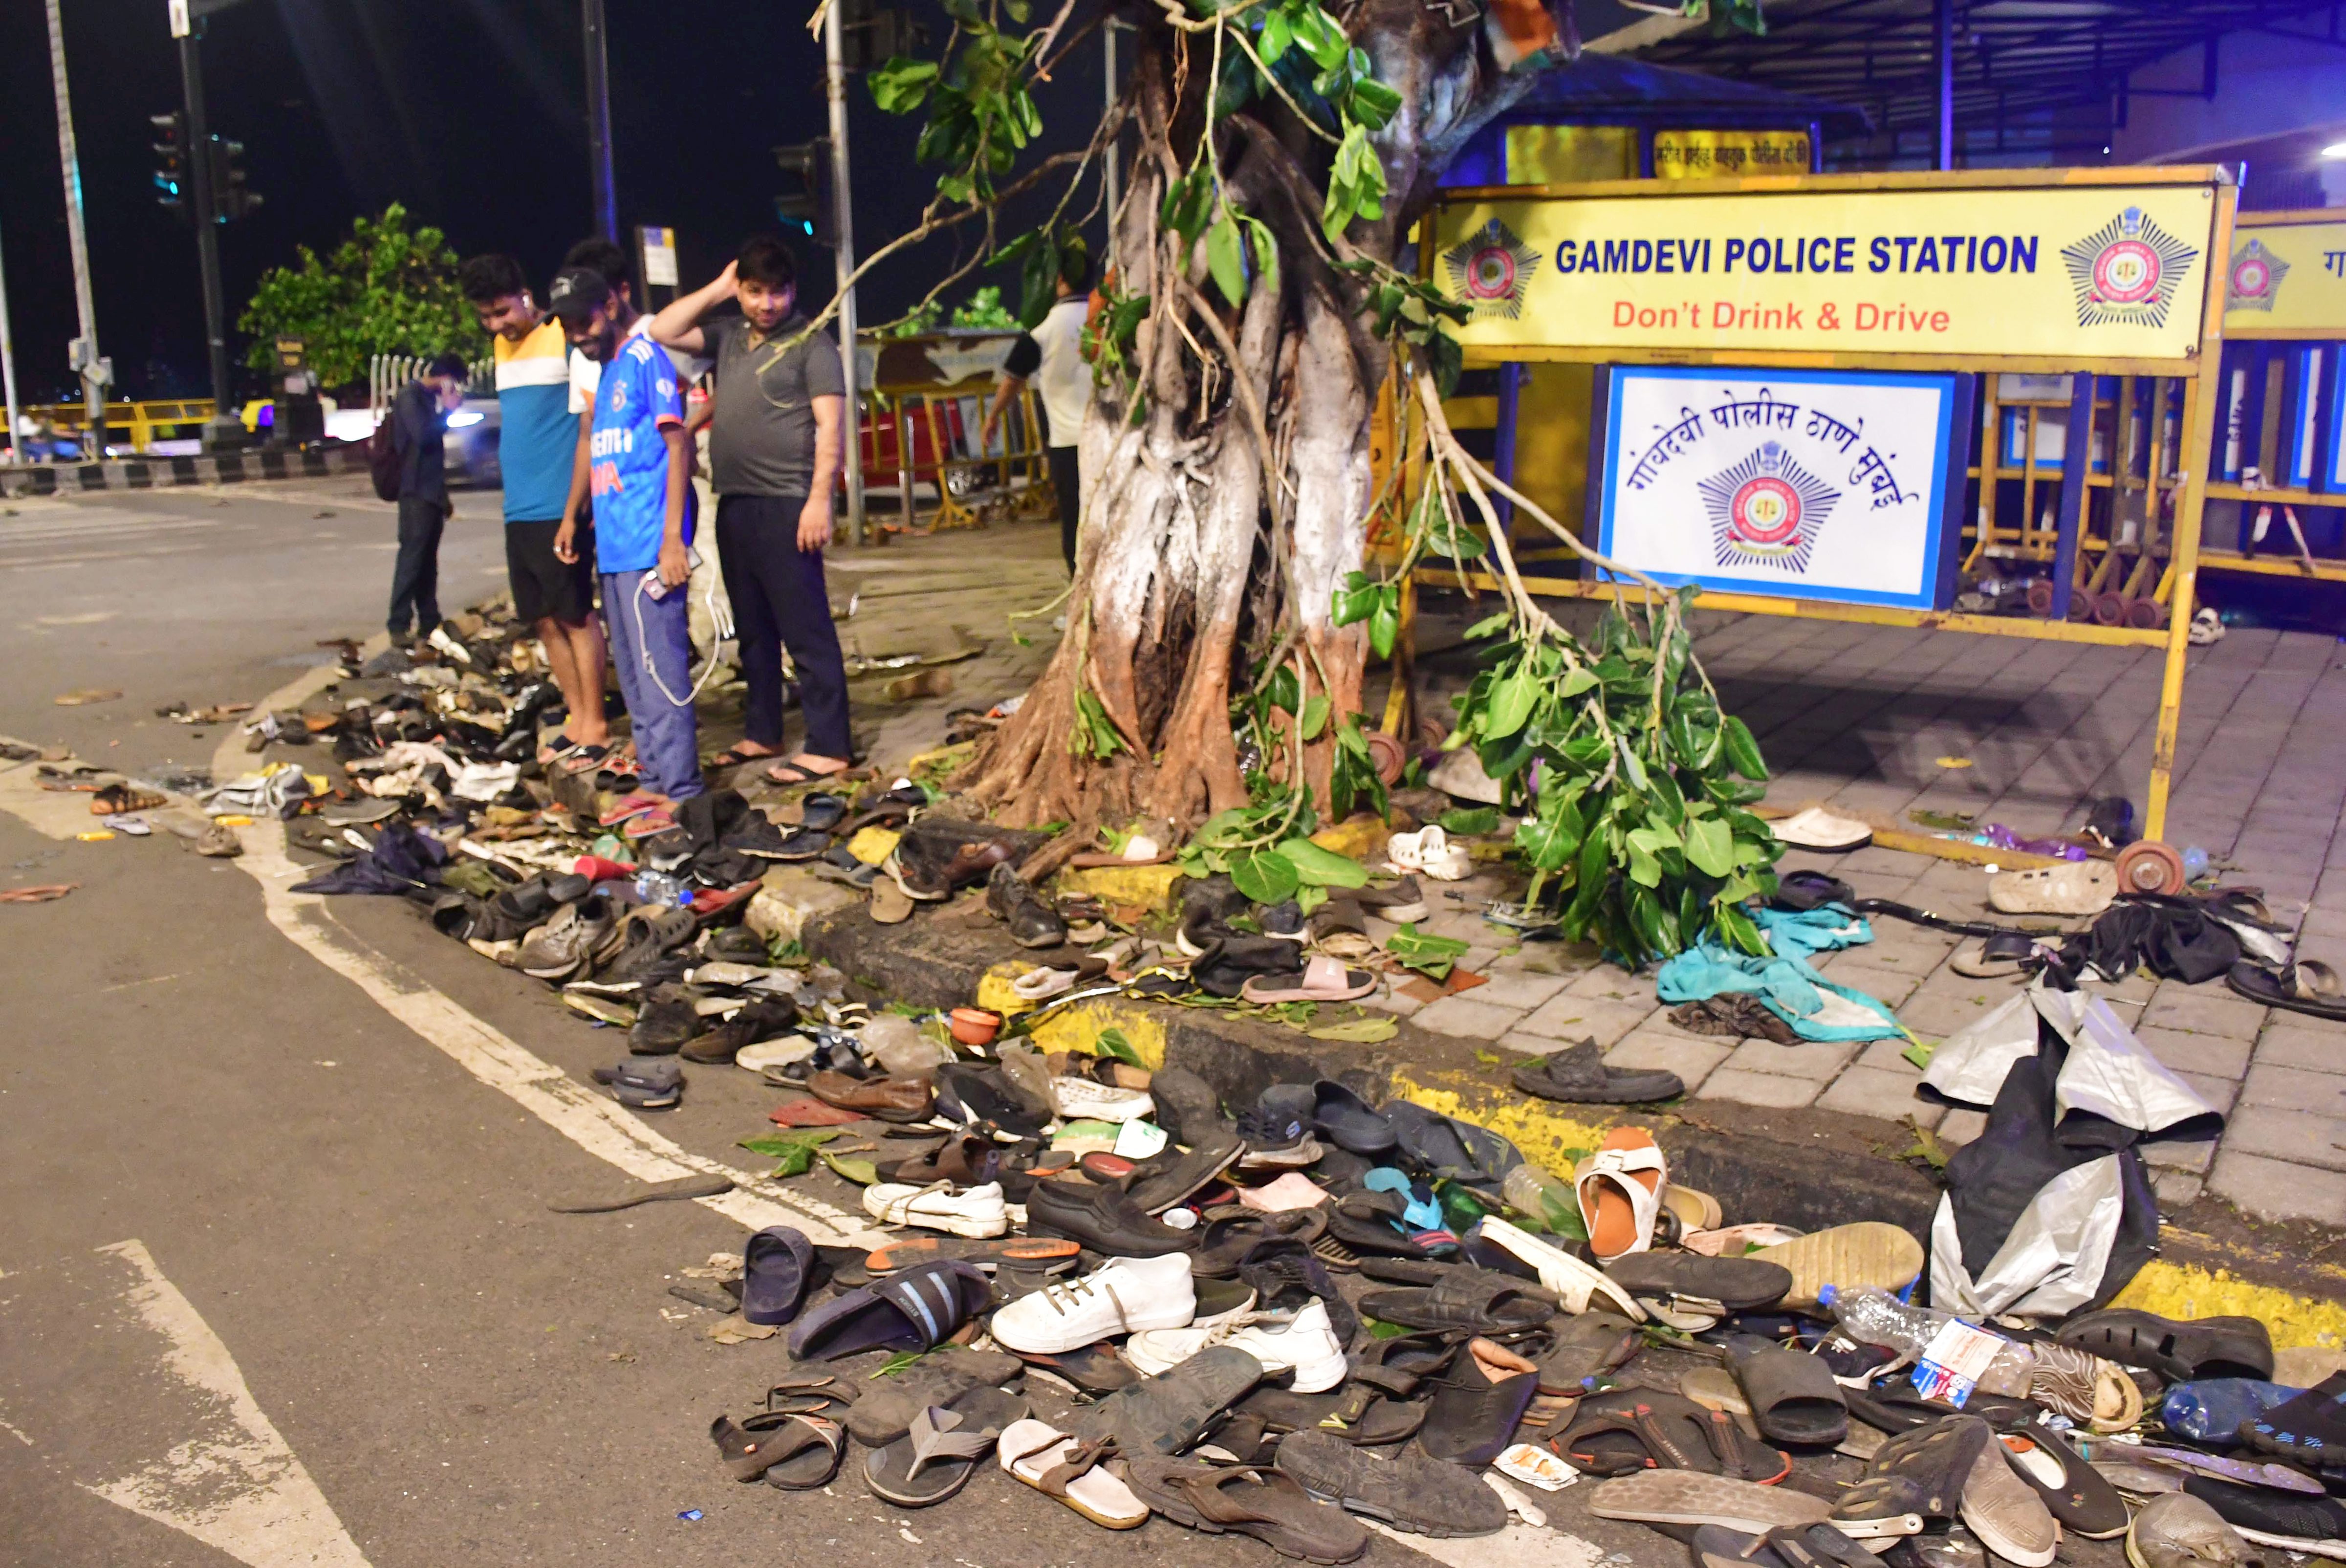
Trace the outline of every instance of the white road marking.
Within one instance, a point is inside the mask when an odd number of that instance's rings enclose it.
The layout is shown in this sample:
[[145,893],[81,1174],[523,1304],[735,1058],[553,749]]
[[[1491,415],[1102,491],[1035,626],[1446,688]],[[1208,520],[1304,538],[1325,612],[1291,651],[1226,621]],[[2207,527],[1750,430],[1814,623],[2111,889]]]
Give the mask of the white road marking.
[[[158,1268],[143,1244],[135,1238],[98,1250],[127,1267],[118,1298],[136,1320],[164,1340],[163,1372],[194,1397],[141,1400],[142,1420],[161,1424],[161,1436],[180,1439],[162,1458],[101,1484],[76,1481],[86,1492],[197,1539],[253,1568],[369,1568],[367,1560],[296,1455],[257,1404],[227,1347]],[[172,1425],[174,1416],[200,1421],[198,1431]]]
[[1368,1528],[1413,1552],[1454,1568],[1590,1568],[1605,1560],[1606,1553],[1595,1543],[1560,1530],[1512,1522],[1498,1533],[1469,1538],[1437,1538],[1398,1531],[1376,1522],[1363,1520]]

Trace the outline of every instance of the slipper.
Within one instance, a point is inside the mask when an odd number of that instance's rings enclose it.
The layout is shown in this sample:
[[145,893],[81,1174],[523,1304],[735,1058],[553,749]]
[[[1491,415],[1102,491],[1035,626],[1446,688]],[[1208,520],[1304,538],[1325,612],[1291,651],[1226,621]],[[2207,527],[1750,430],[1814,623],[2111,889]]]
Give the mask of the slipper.
[[1868,1549],[1826,1522],[1804,1526],[1781,1526],[1756,1535],[1708,1524],[1696,1529],[1689,1546],[1695,1568],[1879,1568],[1880,1560]]
[[1678,1390],[1683,1397],[1708,1410],[1724,1412],[1734,1418],[1749,1437],[1760,1435],[1752,1417],[1751,1404],[1731,1372],[1721,1367],[1706,1366],[1691,1369],[1680,1375]]
[[1137,1456],[1127,1461],[1127,1483],[1137,1498],[1175,1522],[1209,1533],[1239,1532],[1259,1539],[1284,1555],[1322,1564],[1349,1563],[1367,1550],[1368,1530],[1340,1508],[1316,1499],[1294,1476],[1278,1470],[1249,1465],[1230,1467],[1156,1456]]
[[809,769],[792,761],[785,760],[766,771],[764,778],[770,782],[787,787],[836,779],[847,769],[824,772]]
[[1896,1294],[1921,1274],[1925,1260],[1922,1245],[1902,1227],[1883,1222],[1859,1222],[1826,1229],[1749,1255],[1790,1269],[1794,1285],[1782,1299],[1784,1307],[1804,1311],[1820,1306],[1819,1289],[1829,1284],[1841,1288],[1872,1288]]
[[1397,1099],[1386,1103],[1380,1111],[1393,1125],[1401,1154],[1412,1167],[1435,1179],[1450,1179],[1470,1186],[1496,1189],[1512,1171],[1524,1164],[1522,1153],[1505,1138],[1474,1124],[1438,1114],[1408,1100]]
[[1769,824],[1774,834],[1783,843],[1798,848],[1831,852],[1842,852],[1863,848],[1872,842],[1872,829],[1863,822],[1836,815],[1819,805]]
[[701,763],[704,772],[740,767],[753,761],[773,761],[781,755],[775,751],[750,752],[741,749],[746,741],[729,747]]
[[1815,1356],[1751,1337],[1730,1342],[1728,1348],[1729,1366],[1750,1404],[1752,1418],[1761,1435],[1777,1442],[1822,1446],[1836,1444],[1848,1433],[1848,1410],[1842,1392],[1830,1368]]
[[2125,1532],[2129,1516],[2123,1500],[2106,1480],[2096,1473],[2076,1451],[2059,1436],[2040,1427],[2025,1433],[2004,1433],[1998,1438],[2010,1468],[2035,1492],[2065,1531],[2090,1539],[2111,1539]]
[[1371,971],[1350,969],[1335,959],[1316,955],[1309,960],[1300,977],[1258,975],[1244,981],[1240,993],[1242,1000],[1260,1004],[1280,1004],[1297,1002],[1346,1002],[1367,996],[1377,988],[1378,977]]
[[1742,1311],[1772,1305],[1781,1299],[1793,1282],[1790,1271],[1778,1264],[1746,1257],[1712,1257],[1679,1250],[1650,1250],[1609,1260],[1605,1272],[1640,1301],[1685,1302],[1696,1310]]
[[790,1227],[773,1226],[750,1236],[744,1246],[741,1306],[743,1319],[753,1324],[780,1325],[790,1322],[797,1315],[809,1290],[814,1258],[812,1244],[802,1233]]
[[1012,1263],[1036,1266],[1076,1258],[1080,1249],[1075,1241],[1047,1237],[985,1239],[932,1237],[897,1240],[869,1253],[866,1265],[873,1275],[895,1273],[920,1264],[954,1258],[983,1268]]
[[1407,1451],[1387,1459],[1367,1454],[1337,1432],[1299,1430],[1280,1440],[1276,1461],[1278,1470],[1297,1479],[1311,1494],[1399,1530],[1441,1539],[1493,1534],[1507,1526],[1508,1509],[1497,1493],[1469,1471]]
[[1672,1182],[1665,1185],[1660,1192],[1661,1207],[1678,1218],[1681,1232],[1717,1228],[1723,1222],[1723,1210],[1718,1199],[1707,1193]]
[[1660,1204],[1659,1191],[1667,1181],[1667,1161],[1650,1134],[1642,1128],[1623,1125],[1608,1132],[1596,1153],[1578,1166],[1574,1176],[1576,1191],[1592,1253],[1601,1262],[1648,1248]]
[[1055,1498],[1091,1522],[1109,1529],[1128,1530],[1146,1523],[1151,1512],[1124,1482],[1100,1466],[1117,1449],[1113,1438],[1083,1444],[1044,1421],[1029,1419],[1015,1421],[1004,1430],[995,1446],[1000,1467],[1021,1482]]
[[1841,1494],[1831,1512],[1840,1520],[1872,1521],[1915,1516],[1952,1521],[1964,1507],[1975,1461],[1985,1453],[1994,1436],[1986,1421],[1974,1415],[1956,1413],[1893,1436],[1876,1451],[1860,1480]]
[[127,781],[118,781],[96,791],[88,808],[93,815],[110,816],[158,809],[168,804],[168,798],[159,792],[141,789]]
[[663,799],[636,791],[623,797],[599,814],[598,824],[605,828],[616,828],[648,812],[664,809],[667,804]]
[[1645,1340],[1633,1321],[1602,1308],[1582,1312],[1565,1320],[1551,1348],[1539,1359],[1542,1393],[1576,1397],[1587,1390],[1594,1380],[1622,1366],[1642,1348]]
[[1681,1236],[1679,1245],[1686,1250],[1713,1257],[1742,1257],[1749,1250],[1777,1246],[1798,1238],[1802,1233],[1784,1226],[1761,1222],[1723,1227],[1688,1230]]
[[1713,1525],[1756,1535],[1780,1527],[1799,1527],[1825,1522],[1833,1515],[1833,1505],[1821,1499],[1781,1487],[1766,1487],[1698,1471],[1657,1470],[1608,1480],[1593,1489],[1587,1498],[1588,1511],[1602,1518],[1666,1525]]
[[862,1467],[865,1484],[873,1496],[905,1508],[928,1507],[954,1496],[967,1484],[980,1460],[994,1451],[1005,1428],[1025,1418],[1029,1408],[1025,1399],[994,1387],[974,1389],[941,1406],[929,1406],[914,1416],[906,1436],[868,1452]]
[[825,1418],[792,1411],[771,1410],[751,1416],[738,1425],[723,1415],[711,1424],[710,1435],[719,1449],[720,1461],[736,1480],[750,1483],[763,1478],[770,1484],[784,1490],[811,1490],[826,1485],[836,1472],[845,1450],[845,1435],[837,1423]]
[[1629,1388],[1590,1395],[1578,1401],[1566,1430],[1549,1441],[1551,1449],[1578,1468],[1615,1476],[1647,1468],[1688,1471],[1771,1487],[1790,1472],[1790,1456],[1747,1436],[1726,1411],[1704,1408],[1678,1395],[1653,1389]]
[[663,1182],[637,1184],[617,1196],[575,1204],[548,1204],[551,1213],[585,1214],[617,1212],[648,1203],[676,1199],[693,1199],[719,1196],[736,1189],[734,1177],[719,1175],[688,1176]]
[[1540,1390],[1538,1365],[1486,1339],[1477,1339],[1458,1349],[1444,1374],[1429,1380],[1434,1390],[1415,1443],[1427,1457],[1473,1469],[1484,1467],[1515,1441],[1515,1432]]
[[991,1289],[982,1271],[968,1264],[948,1260],[908,1269],[880,1282],[839,1295],[801,1315],[792,1330],[788,1346],[792,1359],[800,1361],[835,1359],[872,1349],[924,1352],[936,1349],[991,1303]]
[[597,772],[613,757],[613,748],[608,745],[578,744],[568,748],[564,755],[551,765],[556,771],[566,778]]
[[2346,1020],[2346,989],[2331,966],[2315,960],[2300,960],[2275,972],[2246,959],[2235,963],[2227,975],[2227,984],[2238,994],[2262,1004],[2334,1020]]
[[1601,1295],[1633,1322],[1645,1322],[1649,1315],[1623,1286],[1608,1275],[1560,1247],[1495,1217],[1487,1216],[1478,1222],[1472,1234],[1500,1247],[1533,1268],[1542,1287],[1555,1294],[1564,1312],[1576,1316],[1587,1312],[1594,1298]]
[[2003,871],[1989,880],[1988,901],[1992,908],[2001,912],[2083,916],[2097,914],[2111,906],[2120,888],[2116,869],[2106,861],[2084,860],[2033,869]]
[[1948,961],[1951,968],[1959,974],[1974,978],[2016,978],[2036,955],[2035,939],[2014,933],[2003,933],[1962,945]]
[[892,925],[908,921],[913,913],[914,901],[898,881],[889,877],[876,877],[871,881],[870,915],[876,923]]

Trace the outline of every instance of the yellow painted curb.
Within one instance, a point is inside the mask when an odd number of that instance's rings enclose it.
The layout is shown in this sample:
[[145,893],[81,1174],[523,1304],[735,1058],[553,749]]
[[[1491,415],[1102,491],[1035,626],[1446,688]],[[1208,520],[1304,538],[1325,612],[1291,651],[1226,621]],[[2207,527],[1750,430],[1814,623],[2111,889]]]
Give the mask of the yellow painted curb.
[[1178,864],[1168,862],[1152,865],[1101,867],[1066,871],[1059,874],[1060,890],[1091,895],[1107,905],[1164,910],[1170,907],[1174,883],[1186,874]]
[[1118,998],[1107,997],[1068,1004],[1035,1026],[1032,1039],[1045,1053],[1064,1052],[1096,1054],[1098,1036],[1108,1028],[1117,1028],[1139,1057],[1143,1065],[1153,1073],[1164,1064],[1167,1044],[1163,1025],[1145,1008]]
[[1321,830],[1311,836],[1311,842],[1335,853],[1368,863],[1380,860],[1392,834],[1392,830],[1385,822],[1372,813],[1355,813],[1341,822]]
[[1012,988],[1012,982],[1035,966],[1015,960],[1007,960],[994,964],[981,977],[975,992],[974,1006],[999,1013],[1005,1019],[1035,1009],[1038,1003],[1018,996]]
[[2265,1322],[2276,1349],[2306,1346],[2346,1349],[2346,1306],[2239,1279],[2224,1269],[2211,1270],[2153,1258],[2112,1302],[2115,1307],[2134,1308],[2178,1319],[2235,1315],[2256,1318]]
[[883,861],[894,851],[902,836],[901,831],[872,826],[860,830],[850,840],[847,847],[850,853],[863,864],[877,865]]

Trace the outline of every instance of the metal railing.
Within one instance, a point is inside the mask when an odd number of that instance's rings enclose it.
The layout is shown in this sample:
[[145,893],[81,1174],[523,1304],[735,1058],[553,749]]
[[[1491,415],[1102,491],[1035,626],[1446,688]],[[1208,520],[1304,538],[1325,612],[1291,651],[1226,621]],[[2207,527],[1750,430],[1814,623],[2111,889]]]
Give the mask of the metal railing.
[[[371,412],[382,412],[403,387],[420,376],[432,356],[377,354],[370,358],[368,378],[368,407]],[[494,358],[490,357],[473,361],[467,365],[468,386],[475,395],[495,396]]]
[[[210,398],[109,402],[105,408],[106,431],[109,437],[116,432],[128,432],[131,450],[142,454],[148,452],[159,433],[199,424],[214,415],[215,404]],[[71,437],[80,445],[87,433],[87,417],[86,406],[79,402],[32,404],[24,407],[22,413],[60,436]]]

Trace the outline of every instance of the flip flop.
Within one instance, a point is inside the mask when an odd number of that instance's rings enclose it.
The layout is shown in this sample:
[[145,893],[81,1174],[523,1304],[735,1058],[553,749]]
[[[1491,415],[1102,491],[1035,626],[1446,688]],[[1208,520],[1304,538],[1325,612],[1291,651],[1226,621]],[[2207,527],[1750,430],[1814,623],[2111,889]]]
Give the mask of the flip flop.
[[1580,1164],[1575,1174],[1575,1187],[1592,1253],[1601,1262],[1648,1248],[1661,1202],[1659,1194],[1668,1178],[1667,1161],[1650,1134],[1642,1128],[1623,1125],[1607,1133],[1596,1154]]
[[1718,1199],[1707,1193],[1673,1182],[1666,1185],[1660,1194],[1662,1207],[1678,1218],[1681,1232],[1717,1228],[1723,1222],[1723,1210]]
[[568,1214],[587,1214],[615,1212],[653,1202],[715,1196],[734,1190],[737,1184],[730,1176],[713,1175],[689,1176],[663,1182],[638,1184],[616,1196],[573,1204],[548,1204],[550,1212]]
[[773,761],[782,755],[776,751],[751,752],[741,749],[742,743],[737,743],[702,763],[704,772],[739,767],[756,761]]
[[1241,999],[1253,1003],[1274,1005],[1296,1002],[1331,1003],[1350,1001],[1369,995],[1378,987],[1378,976],[1371,971],[1350,969],[1336,959],[1316,954],[1308,961],[1300,977],[1258,975],[1246,980],[1240,991]]
[[848,769],[844,769],[827,772],[808,769],[793,761],[785,759],[765,772],[764,777],[768,781],[786,787],[820,782],[826,779],[836,779]]
[[1842,1288],[1868,1287],[1896,1293],[1918,1278],[1925,1262],[1923,1245],[1900,1227],[1883,1222],[1859,1222],[1822,1230],[1748,1256],[1789,1268],[1794,1284],[1783,1298],[1783,1306],[1803,1311],[1819,1306],[1818,1290],[1828,1284]]
[[1757,1535],[1780,1527],[1799,1527],[1825,1522],[1832,1517],[1832,1505],[1821,1498],[1779,1487],[1770,1487],[1696,1471],[1655,1470],[1608,1480],[1592,1489],[1586,1501],[1590,1512],[1603,1518],[1667,1525],[1713,1525]]
[[1001,1468],[1017,1481],[1059,1501],[1092,1522],[1114,1530],[1130,1530],[1147,1522],[1151,1512],[1123,1481],[1100,1466],[1117,1450],[1113,1438],[1082,1443],[1044,1421],[1029,1419],[1013,1422],[1002,1431],[995,1449]]
[[1762,1436],[1776,1441],[1822,1447],[1836,1444],[1847,1434],[1850,1412],[1831,1368],[1812,1355],[1754,1338],[1729,1345],[1729,1364],[1749,1401],[1754,1423]]
[[1009,1264],[1040,1265],[1076,1257],[1081,1250],[1077,1243],[1054,1237],[976,1239],[948,1237],[918,1237],[893,1242],[870,1253],[866,1265],[873,1275],[892,1273],[927,1262],[954,1259],[983,1268]]
[[1794,847],[1827,852],[1844,852],[1862,848],[1872,842],[1872,830],[1866,823],[1837,815],[1820,806],[1811,808],[1769,824],[1779,840]]
[[2301,959],[2275,972],[2246,959],[2235,963],[2226,977],[2228,985],[2238,994],[2262,1004],[2334,1020],[2346,1020],[2346,989],[2333,967],[2318,961]]
[[763,1228],[748,1238],[744,1247],[741,1309],[744,1319],[752,1324],[779,1325],[790,1323],[798,1314],[810,1287],[814,1259],[812,1243],[801,1232],[790,1227],[776,1226]]
[[2083,860],[2031,869],[2003,871],[1989,880],[1988,901],[1992,908],[2003,913],[2082,916],[2096,914],[2110,906],[2120,890],[2116,868],[2103,861]]
[[2035,939],[2008,932],[1964,944],[1948,960],[1951,969],[1966,977],[1997,979],[2018,977],[2036,954]]
[[711,1424],[710,1435],[719,1449],[720,1461],[734,1479],[749,1483],[761,1479],[782,1490],[810,1490],[825,1486],[835,1474],[845,1450],[845,1434],[837,1423],[822,1417],[788,1411],[769,1411],[751,1416],[738,1425],[723,1415]]
[[928,1507],[954,1496],[967,1484],[982,1458],[994,1451],[1005,1429],[1025,1417],[1029,1407],[1025,1398],[990,1387],[973,1390],[940,1406],[929,1406],[914,1416],[906,1436],[868,1452],[862,1469],[865,1484],[873,1496],[905,1508]]
[[1258,1466],[1218,1466],[1185,1460],[1141,1455],[1128,1461],[1127,1485],[1137,1499],[1173,1522],[1207,1533],[1239,1532],[1260,1540],[1283,1555],[1323,1565],[1348,1563],[1367,1550],[1368,1530],[1339,1507],[1316,1500],[1292,1474]]

